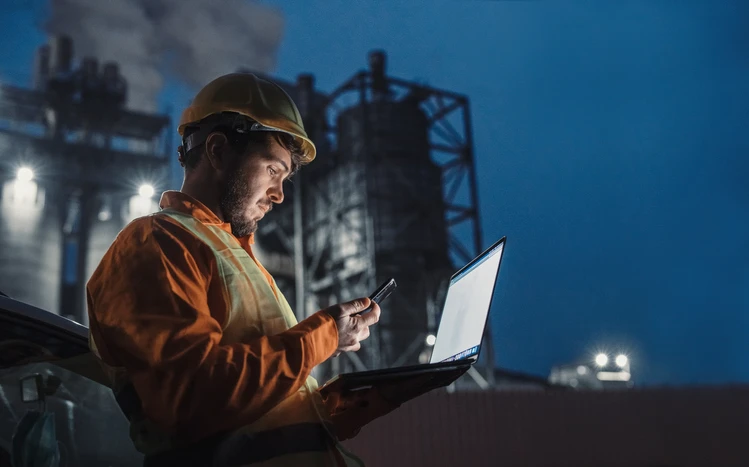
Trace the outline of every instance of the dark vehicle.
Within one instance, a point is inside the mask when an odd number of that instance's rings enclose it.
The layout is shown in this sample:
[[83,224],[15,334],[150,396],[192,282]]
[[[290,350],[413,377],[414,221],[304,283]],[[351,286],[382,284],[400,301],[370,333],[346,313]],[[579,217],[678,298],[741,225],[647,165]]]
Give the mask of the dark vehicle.
[[[59,466],[142,466],[142,456],[134,448],[129,437],[129,424],[119,408],[98,363],[89,350],[87,328],[77,323],[21,302],[0,295],[0,467],[10,467],[13,450],[18,451],[20,437],[14,441],[13,437],[26,414],[35,412],[53,418],[56,440],[52,440],[59,452]],[[31,451],[34,445],[33,440],[25,446],[26,451]]]

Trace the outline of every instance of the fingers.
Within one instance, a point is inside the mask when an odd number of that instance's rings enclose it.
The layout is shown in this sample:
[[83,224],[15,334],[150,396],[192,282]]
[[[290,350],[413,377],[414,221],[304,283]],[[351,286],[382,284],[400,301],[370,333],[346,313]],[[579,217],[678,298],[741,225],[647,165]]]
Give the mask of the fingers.
[[[339,334],[339,346],[336,353],[332,356],[337,356],[344,352],[355,352],[361,349],[361,342],[370,337],[370,331],[369,326],[373,325],[379,321],[381,312],[380,307],[368,298],[364,297],[334,306],[325,310],[337,320]],[[363,315],[358,314],[369,308],[369,311]]]
[[377,323],[380,319],[381,309],[377,303],[367,299],[371,304],[372,309],[368,313],[358,316],[362,323],[367,326],[371,326]]
[[354,314],[359,313],[367,309],[372,301],[368,298],[364,297],[344,303],[342,303],[339,305],[341,312],[341,317],[349,316]]
[[340,355],[344,353],[353,352],[355,352],[361,349],[361,345],[358,341],[350,345],[342,347],[338,350],[336,354],[333,355],[334,357]]

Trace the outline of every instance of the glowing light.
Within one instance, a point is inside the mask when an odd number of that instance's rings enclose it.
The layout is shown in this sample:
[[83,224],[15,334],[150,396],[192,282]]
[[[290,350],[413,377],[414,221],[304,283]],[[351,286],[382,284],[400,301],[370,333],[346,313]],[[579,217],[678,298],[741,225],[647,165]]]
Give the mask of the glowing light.
[[34,180],[35,176],[34,172],[29,166],[20,166],[17,171],[15,180],[9,181],[8,186],[12,188],[10,194],[16,209],[28,209],[37,205],[39,190],[37,184]]
[[631,377],[630,373],[624,371],[608,372],[602,371],[597,373],[597,378],[601,381],[621,381],[625,382],[629,381]]
[[143,198],[152,198],[155,193],[155,190],[153,186],[148,184],[144,184],[139,187],[138,191],[138,195]]
[[434,345],[436,342],[436,336],[432,335],[434,334],[429,334],[426,338],[426,344],[429,346],[434,346]]
[[606,354],[600,353],[595,357],[595,362],[599,367],[603,367],[607,365],[609,360],[608,356]]
[[158,207],[152,198],[142,196],[139,194],[130,197],[128,208],[122,214],[125,221],[129,222],[137,218],[148,215],[156,211]]
[[13,220],[6,224],[9,226],[16,224],[23,230],[31,228],[44,206],[44,190],[38,187],[35,181],[23,181],[15,179],[0,184],[0,216],[11,216]]
[[22,167],[18,169],[16,176],[17,180],[21,182],[31,182],[34,178],[34,174],[33,170],[27,167]]
[[582,376],[583,375],[587,374],[588,368],[583,365],[581,365],[577,367],[577,373]]
[[617,366],[621,368],[625,367],[628,363],[629,361],[627,356],[622,354],[621,354],[616,357],[615,362]]

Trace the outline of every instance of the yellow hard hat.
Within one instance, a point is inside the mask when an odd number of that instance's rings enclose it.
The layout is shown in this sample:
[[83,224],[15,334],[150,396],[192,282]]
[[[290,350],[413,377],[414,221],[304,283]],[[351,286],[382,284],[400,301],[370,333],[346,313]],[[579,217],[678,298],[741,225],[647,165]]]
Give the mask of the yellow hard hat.
[[315,145],[307,136],[299,110],[289,95],[278,85],[248,73],[232,73],[220,77],[212,81],[200,90],[189,107],[186,108],[182,114],[178,128],[179,135],[184,136],[185,128],[199,122],[209,116],[226,112],[236,113],[245,116],[259,124],[253,126],[253,130],[266,131],[280,131],[291,135],[297,139],[301,145],[304,156],[302,162],[307,163],[312,161],[316,155]]

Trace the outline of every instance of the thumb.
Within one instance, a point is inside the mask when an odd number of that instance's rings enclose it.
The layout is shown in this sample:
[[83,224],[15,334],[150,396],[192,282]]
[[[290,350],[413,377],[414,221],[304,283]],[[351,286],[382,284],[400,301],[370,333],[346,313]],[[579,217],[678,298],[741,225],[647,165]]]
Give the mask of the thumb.
[[340,304],[341,313],[341,317],[348,316],[361,312],[365,310],[370,306],[371,302],[369,298],[364,297]]

